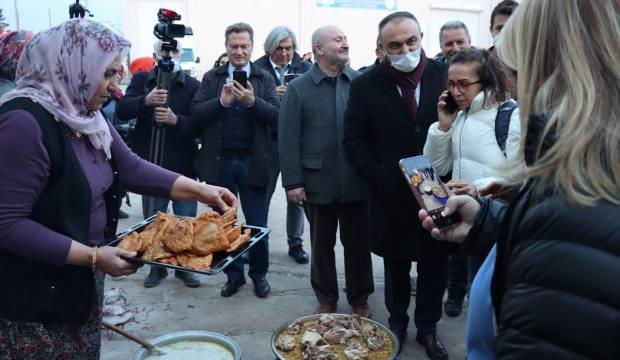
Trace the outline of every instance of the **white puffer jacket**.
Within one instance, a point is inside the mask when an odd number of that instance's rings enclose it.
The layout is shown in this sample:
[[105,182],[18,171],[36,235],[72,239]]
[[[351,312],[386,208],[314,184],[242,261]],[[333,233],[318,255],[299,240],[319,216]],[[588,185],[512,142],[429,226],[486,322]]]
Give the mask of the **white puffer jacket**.
[[503,171],[509,161],[517,155],[520,142],[520,131],[519,108],[515,109],[511,116],[506,144],[506,157],[501,150],[495,136],[495,120],[498,112],[499,104],[483,107],[484,93],[480,92],[474,99],[468,111],[459,111],[451,129],[447,132],[440,131],[438,122],[431,125],[429,129],[423,153],[431,159],[436,170],[442,176],[452,171],[452,179],[460,179],[472,184],[478,189],[482,189],[492,182],[501,180]]

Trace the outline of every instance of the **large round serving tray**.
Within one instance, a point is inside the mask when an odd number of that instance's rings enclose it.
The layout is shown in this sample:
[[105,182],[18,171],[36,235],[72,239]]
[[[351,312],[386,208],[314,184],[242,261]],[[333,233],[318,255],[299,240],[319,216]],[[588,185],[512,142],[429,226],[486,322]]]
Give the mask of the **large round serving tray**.
[[[150,340],[152,344],[159,347],[185,341],[201,341],[214,343],[222,346],[227,349],[232,353],[235,360],[242,360],[241,350],[238,344],[228,337],[218,333],[206,331],[180,331],[163,335],[154,339]],[[139,348],[134,354],[132,360],[144,360],[151,355],[149,350],[145,348]]]
[[[277,359],[282,360],[286,360],[276,347],[276,343],[278,336],[286,331],[289,325],[299,322],[316,321],[323,315],[328,315],[326,314],[315,314],[302,317],[286,322],[274,330],[271,339],[271,347],[273,352]],[[371,319],[365,318],[361,318],[364,320],[386,332],[392,341],[393,346],[393,350],[389,356],[384,360],[391,360],[397,357],[400,345],[398,339],[393,332],[383,325]],[[331,315],[337,318],[349,317],[352,315],[337,313],[331,313]]]

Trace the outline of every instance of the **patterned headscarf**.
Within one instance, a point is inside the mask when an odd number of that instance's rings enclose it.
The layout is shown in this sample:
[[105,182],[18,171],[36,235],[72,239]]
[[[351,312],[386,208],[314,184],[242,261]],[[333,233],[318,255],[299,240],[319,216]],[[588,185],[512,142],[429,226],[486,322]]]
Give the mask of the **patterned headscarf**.
[[0,77],[13,81],[15,80],[15,74],[19,58],[27,42],[33,38],[34,34],[29,31],[21,30],[19,31],[14,31],[2,33],[0,36]]
[[27,97],[40,104],[57,119],[79,134],[86,135],[94,147],[103,150],[108,159],[112,157],[110,149],[112,138],[108,124],[100,111],[88,111],[87,104],[103,80],[106,69],[117,57],[124,58],[129,51],[130,43],[110,28],[100,23],[86,19],[72,19],[48,30],[37,34],[27,45],[19,61],[16,76],[16,89],[8,93],[0,99],[0,105],[17,97]]

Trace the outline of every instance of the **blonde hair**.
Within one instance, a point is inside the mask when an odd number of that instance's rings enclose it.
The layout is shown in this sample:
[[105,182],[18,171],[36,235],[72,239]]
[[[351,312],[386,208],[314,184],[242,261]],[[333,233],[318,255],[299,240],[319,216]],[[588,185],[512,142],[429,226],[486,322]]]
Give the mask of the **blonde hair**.
[[[600,199],[620,205],[620,52],[617,47],[620,36],[620,2],[615,0],[524,0],[519,6],[503,30],[498,52],[499,56],[508,66],[517,70],[518,95],[522,128],[521,151],[522,161],[529,114],[545,113],[548,119],[542,132],[535,143],[533,161],[526,169],[520,180],[526,177],[535,178],[534,185],[535,194],[541,195],[552,189],[565,195],[572,201],[585,206],[592,206]],[[554,142],[542,152],[543,139],[553,138]]]

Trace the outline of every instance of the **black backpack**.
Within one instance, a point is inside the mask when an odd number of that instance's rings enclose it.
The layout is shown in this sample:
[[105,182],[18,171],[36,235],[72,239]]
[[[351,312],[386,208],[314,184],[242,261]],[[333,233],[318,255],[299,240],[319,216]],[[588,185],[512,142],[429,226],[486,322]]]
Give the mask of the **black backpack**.
[[506,144],[508,133],[510,121],[513,111],[519,106],[513,99],[509,99],[509,100],[501,104],[498,110],[495,121],[495,134],[497,142],[505,157],[506,155]]

